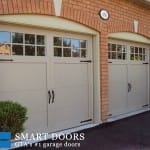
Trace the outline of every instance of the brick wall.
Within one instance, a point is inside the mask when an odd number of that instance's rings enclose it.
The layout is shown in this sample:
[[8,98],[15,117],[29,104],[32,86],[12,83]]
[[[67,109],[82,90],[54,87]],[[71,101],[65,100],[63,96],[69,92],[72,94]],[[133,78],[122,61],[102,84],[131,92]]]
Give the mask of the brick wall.
[[[100,32],[100,45],[101,51],[100,51],[101,77],[100,76],[101,82],[101,104],[102,120],[106,120],[108,116],[108,109],[109,105],[108,100],[108,76],[107,51],[108,33],[125,31],[134,32],[133,23],[134,19],[139,21],[139,28],[138,33],[147,37],[150,38],[150,20],[149,18],[150,14],[150,10],[147,9],[141,6],[136,5],[128,0],[63,0],[62,8],[60,17],[75,21],[79,23],[83,24],[96,30]],[[51,15],[55,15],[54,8],[52,0],[0,0],[0,15],[9,14],[36,14]],[[110,14],[110,20],[106,21],[101,20],[98,14],[99,10],[103,8],[108,10]]]

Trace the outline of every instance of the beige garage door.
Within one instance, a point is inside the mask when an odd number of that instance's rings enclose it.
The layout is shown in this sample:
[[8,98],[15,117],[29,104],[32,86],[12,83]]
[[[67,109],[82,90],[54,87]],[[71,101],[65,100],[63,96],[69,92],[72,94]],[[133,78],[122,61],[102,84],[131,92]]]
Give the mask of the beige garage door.
[[149,47],[146,45],[137,43],[117,41],[110,40],[109,45],[109,112],[111,117],[116,116],[127,113],[132,112],[139,110],[147,109],[149,105],[148,97],[149,81]]
[[16,101],[27,107],[28,111],[28,119],[25,125],[26,132],[51,132],[74,127],[86,124],[93,122],[93,91],[92,58],[92,40],[91,36],[63,33],[46,30],[40,30],[29,28],[21,27],[1,26],[0,37],[0,72],[1,76],[0,81],[0,100],[11,100]]

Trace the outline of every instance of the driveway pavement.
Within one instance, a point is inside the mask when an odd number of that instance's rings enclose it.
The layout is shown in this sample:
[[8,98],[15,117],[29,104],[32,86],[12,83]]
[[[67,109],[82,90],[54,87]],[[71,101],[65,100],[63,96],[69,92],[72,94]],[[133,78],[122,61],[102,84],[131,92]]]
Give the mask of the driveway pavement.
[[[124,119],[111,123],[104,124],[94,128],[86,130],[79,132],[85,134],[85,140],[83,141],[59,141],[55,141],[55,143],[62,144],[59,149],[66,150],[64,149],[83,150],[150,150],[150,112],[146,112],[136,116]],[[35,145],[32,147],[22,148],[16,149],[19,150],[41,150],[39,149],[52,150],[57,148],[52,146],[51,147],[51,148],[45,145],[44,145],[45,147],[42,145],[47,143],[47,144],[54,143],[54,141],[50,140],[49,141],[45,141],[39,144],[43,147],[37,147],[40,145]],[[64,144],[67,143],[65,142],[76,145],[72,148],[66,148],[70,146],[65,147]],[[79,144],[77,145],[74,144]]]

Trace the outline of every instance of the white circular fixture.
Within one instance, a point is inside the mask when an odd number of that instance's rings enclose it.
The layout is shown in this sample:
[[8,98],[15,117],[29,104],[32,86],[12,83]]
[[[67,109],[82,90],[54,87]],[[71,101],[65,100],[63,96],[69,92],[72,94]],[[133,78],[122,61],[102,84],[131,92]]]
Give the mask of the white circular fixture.
[[101,9],[99,13],[100,17],[104,20],[108,20],[109,18],[109,12],[107,10],[103,9]]

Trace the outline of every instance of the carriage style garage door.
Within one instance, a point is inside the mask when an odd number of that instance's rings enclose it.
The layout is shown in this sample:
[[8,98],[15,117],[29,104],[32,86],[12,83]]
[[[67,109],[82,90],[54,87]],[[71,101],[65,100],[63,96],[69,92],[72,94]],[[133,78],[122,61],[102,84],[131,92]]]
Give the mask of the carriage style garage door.
[[1,25],[0,38],[0,72],[1,76],[0,81],[0,100],[13,100],[18,102],[27,107],[28,111],[28,116],[29,118],[25,125],[26,132],[51,132],[69,128],[93,122],[93,91],[92,62],[92,40],[91,36],[59,32],[54,32],[54,31],[13,26]]
[[110,40],[109,43],[109,110],[110,116],[115,116],[135,111],[148,108],[149,102],[148,103],[149,75],[149,49],[148,45],[139,44],[139,43],[128,42],[124,42],[112,40]]

